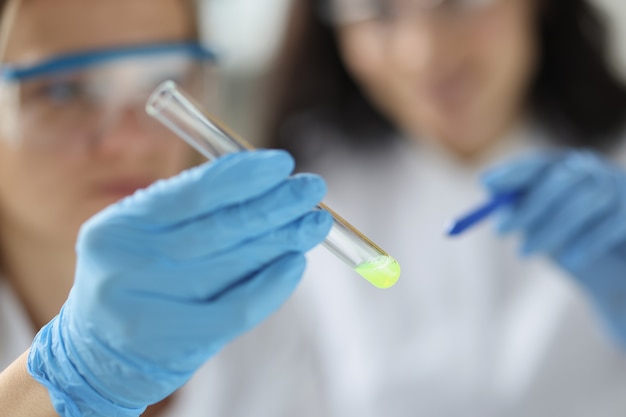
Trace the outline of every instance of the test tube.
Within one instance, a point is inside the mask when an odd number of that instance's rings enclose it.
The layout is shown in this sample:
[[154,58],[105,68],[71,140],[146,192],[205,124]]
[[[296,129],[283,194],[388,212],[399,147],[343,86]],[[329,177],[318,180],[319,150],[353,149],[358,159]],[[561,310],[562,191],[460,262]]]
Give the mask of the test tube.
[[[239,137],[215,117],[205,112],[187,93],[182,91],[174,81],[166,81],[155,90],[147,102],[146,109],[147,113],[162,123],[208,159],[213,160],[225,154],[254,149],[251,145]],[[323,244],[326,248],[377,288],[389,288],[396,283],[400,275],[400,266],[398,262],[322,202],[318,208],[329,212],[333,218],[333,225],[329,234]]]

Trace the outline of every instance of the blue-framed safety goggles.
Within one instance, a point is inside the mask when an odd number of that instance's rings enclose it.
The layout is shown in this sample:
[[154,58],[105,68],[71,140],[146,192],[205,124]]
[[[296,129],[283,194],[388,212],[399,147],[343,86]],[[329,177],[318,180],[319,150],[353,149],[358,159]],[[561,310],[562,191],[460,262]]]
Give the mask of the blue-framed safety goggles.
[[100,136],[125,113],[132,111],[136,118],[147,125],[154,124],[143,112],[145,102],[152,90],[165,80],[173,80],[192,91],[208,105],[213,101],[217,83],[215,73],[216,53],[197,42],[177,42],[143,45],[136,45],[70,53],[31,63],[13,63],[0,65],[0,138],[19,145],[43,149],[62,149],[69,144],[86,143]]
[[458,17],[469,16],[474,12],[479,11],[493,4],[499,0],[324,0],[322,13],[327,20],[336,25],[341,25],[365,22],[379,22],[390,23],[402,17],[409,17],[413,14],[435,11]]

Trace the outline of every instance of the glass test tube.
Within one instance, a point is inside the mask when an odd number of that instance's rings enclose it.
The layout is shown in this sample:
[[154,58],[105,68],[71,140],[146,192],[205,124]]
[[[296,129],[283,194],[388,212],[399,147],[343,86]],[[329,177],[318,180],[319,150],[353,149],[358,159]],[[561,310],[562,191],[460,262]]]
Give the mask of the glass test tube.
[[[253,147],[236,135],[215,117],[203,112],[190,96],[185,93],[172,81],[167,81],[158,87],[148,100],[146,107],[147,113],[161,122],[207,158],[213,160],[225,154],[254,149]],[[396,283],[400,275],[400,267],[398,262],[323,203],[318,208],[328,211],[332,215],[334,222],[330,232],[323,245],[373,285],[380,288],[389,288]]]

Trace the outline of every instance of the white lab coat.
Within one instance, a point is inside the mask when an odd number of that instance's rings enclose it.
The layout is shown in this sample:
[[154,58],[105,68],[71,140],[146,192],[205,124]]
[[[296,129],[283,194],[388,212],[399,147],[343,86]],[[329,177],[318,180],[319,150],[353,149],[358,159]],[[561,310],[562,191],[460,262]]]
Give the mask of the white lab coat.
[[516,238],[500,239],[492,233],[493,224],[485,224],[452,241],[443,236],[444,223],[485,199],[476,179],[485,167],[540,146],[529,132],[519,132],[476,166],[464,166],[442,152],[408,142],[397,143],[383,152],[361,153],[339,147],[321,157],[314,169],[324,175],[330,187],[327,203],[400,261],[403,273],[396,287],[385,291],[374,288],[321,247],[311,254],[308,271],[294,298],[274,317],[224,350],[201,371],[208,379],[206,402],[212,406],[207,416],[259,417],[323,416],[328,417],[404,417],[420,415],[431,417],[566,417],[626,417],[626,354],[608,336],[583,293],[570,278],[544,258],[520,259]]
[[490,157],[473,167],[460,165],[439,151],[403,142],[377,154],[352,152],[339,148],[322,158],[314,170],[323,173],[331,189],[326,202],[399,260],[404,271],[398,284],[390,290],[375,289],[321,247],[311,253],[308,272],[292,300],[262,325],[234,342],[209,362],[180,393],[167,417],[398,417],[422,415],[430,417],[566,417],[626,417],[626,351],[619,349],[604,331],[583,293],[570,279],[543,258],[519,259],[516,240],[496,238],[487,223],[456,240],[447,240],[442,233],[444,223],[484,198],[476,179],[484,167],[534,147],[528,134],[515,135]]
[[0,369],[3,370],[22,354],[30,345],[34,336],[34,331],[25,310],[12,290],[4,279],[0,275]]

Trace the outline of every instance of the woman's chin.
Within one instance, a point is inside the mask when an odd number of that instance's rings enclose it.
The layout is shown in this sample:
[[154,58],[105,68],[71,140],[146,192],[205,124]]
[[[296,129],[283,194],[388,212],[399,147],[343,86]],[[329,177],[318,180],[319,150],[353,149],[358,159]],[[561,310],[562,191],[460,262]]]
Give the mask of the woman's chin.
[[456,156],[464,158],[471,158],[480,156],[483,153],[488,151],[492,144],[491,136],[484,133],[484,129],[477,129],[474,127],[462,124],[456,124],[451,121],[449,125],[442,126],[438,129],[432,129],[430,134],[425,135],[428,140],[435,142],[438,146],[443,148]]

